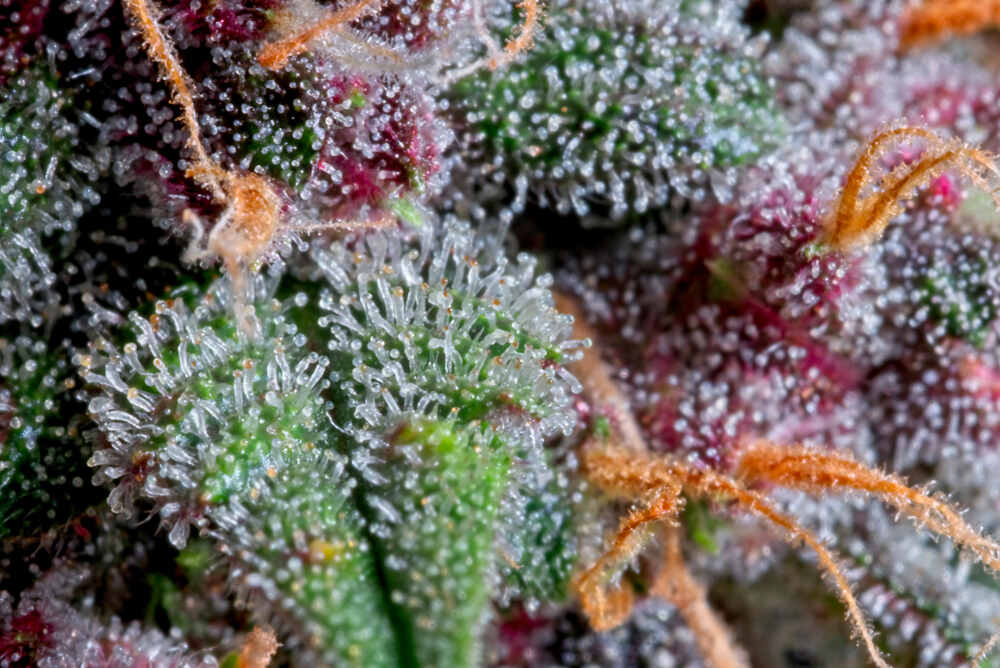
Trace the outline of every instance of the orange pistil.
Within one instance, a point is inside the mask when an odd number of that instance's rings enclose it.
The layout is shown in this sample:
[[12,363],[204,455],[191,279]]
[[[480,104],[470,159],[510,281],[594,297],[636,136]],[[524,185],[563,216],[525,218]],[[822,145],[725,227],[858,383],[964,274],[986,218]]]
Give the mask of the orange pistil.
[[[269,181],[255,174],[228,171],[216,163],[208,154],[202,141],[191,86],[174,49],[157,24],[154,6],[149,0],[126,0],[126,7],[135,24],[143,34],[148,54],[160,67],[168,84],[173,90],[173,100],[182,108],[182,119],[188,132],[188,148],[194,163],[187,171],[188,175],[212,191],[217,199],[229,205],[214,233],[209,251],[221,257],[233,280],[242,280],[241,266],[254,263],[269,245],[277,229],[280,213],[280,199]],[[192,212],[185,212],[185,220],[199,229],[201,225]]]
[[383,0],[360,0],[341,9],[330,12],[317,22],[283,39],[266,45],[258,55],[258,62],[264,67],[271,70],[281,70],[290,58],[305,52],[313,42],[321,38],[326,34],[379,9],[383,5]]
[[224,200],[225,198],[220,182],[224,172],[208,155],[202,142],[191,86],[187,75],[181,66],[174,47],[165,36],[158,25],[155,6],[147,0],[124,0],[127,12],[143,36],[146,49],[151,59],[157,63],[162,70],[164,78],[173,92],[172,100],[182,109],[182,120],[188,132],[187,145],[195,164],[187,173],[211,190],[217,199]]
[[[988,186],[988,176],[1000,181],[1000,174],[992,156],[954,141],[948,141],[925,129],[916,127],[902,127],[879,132],[867,145],[848,174],[845,184],[829,218],[823,242],[834,249],[841,251],[870,244],[877,240],[893,217],[900,213],[904,202],[912,197],[918,189],[949,168],[957,169],[976,185],[988,191],[1000,208],[1000,196]],[[875,167],[878,158],[904,141],[914,139],[926,142],[926,148],[918,161],[912,164],[901,164],[886,174]]]
[[[827,453],[803,446],[784,446],[761,440],[741,450],[733,477],[676,461],[670,458],[613,447],[587,446],[581,454],[581,471],[598,488],[620,498],[646,498],[659,494],[646,509],[632,513],[623,523],[610,549],[575,583],[585,611],[602,626],[626,618],[631,601],[621,592],[604,593],[597,585],[614,577],[613,567],[634,558],[639,548],[634,536],[648,523],[676,519],[680,491],[694,497],[725,499],[739,509],[756,514],[781,529],[791,542],[801,542],[813,550],[845,605],[852,623],[876,665],[886,666],[874,644],[866,622],[842,570],[833,554],[810,532],[772,506],[763,495],[749,486],[764,483],[820,494],[836,491],[860,491],[882,500],[931,531],[947,537],[979,559],[988,568],[1000,572],[1000,545],[972,529],[949,504],[908,485],[900,478],[867,467],[847,455]],[[690,583],[677,569],[679,546],[668,546],[668,564],[653,592],[678,596]],[[708,624],[707,619],[693,619],[689,625]],[[697,608],[685,613],[694,616]]]
[[743,480],[764,482],[814,493],[825,493],[831,491],[860,491],[882,500],[919,524],[967,549],[992,570],[1000,572],[1000,545],[977,532],[964,521],[956,510],[943,501],[906,485],[899,477],[872,469],[843,454],[833,454],[801,446],[782,446],[763,441],[750,446],[741,454],[736,473]]
[[279,645],[275,632],[268,626],[255,627],[247,637],[240,651],[236,664],[238,668],[267,668]]
[[683,506],[680,486],[675,483],[665,485],[648,506],[635,511],[623,519],[610,549],[592,566],[574,579],[573,586],[577,593],[581,606],[595,630],[604,631],[620,625],[629,617],[634,601],[634,594],[629,584],[621,581],[611,586],[626,563],[641,551],[646,525],[656,521],[674,522],[679,511]]
[[[881,668],[888,668],[874,642],[871,632],[843,571],[834,555],[810,532],[801,526],[792,518],[780,512],[761,493],[748,489],[741,481],[708,469],[697,468],[665,457],[613,448],[588,447],[581,454],[581,468],[584,475],[599,488],[619,494],[637,493],[645,497],[659,490],[674,490],[678,484],[687,495],[704,498],[723,498],[734,504],[736,508],[757,515],[782,530],[783,536],[791,543],[805,543],[817,556],[819,565],[829,575],[835,590],[847,609],[852,626],[861,639],[875,665]],[[632,557],[617,547],[622,541],[616,540],[614,546],[600,559],[605,563],[613,563],[619,559]],[[670,516],[652,513],[642,518],[648,522],[660,520]],[[581,590],[578,585],[577,591],[580,596],[593,598],[592,590]],[[633,533],[637,528],[627,525],[627,529]]]
[[666,533],[666,560],[651,587],[652,594],[663,598],[675,606],[687,625],[693,632],[699,648],[707,663],[714,668],[747,668],[750,664],[745,654],[731,640],[729,631],[709,605],[705,588],[693,577],[685,565],[681,548],[681,536],[678,528],[671,528]]
[[513,61],[516,56],[530,48],[533,42],[534,35],[540,19],[540,11],[537,0],[522,0],[519,6],[524,16],[522,23],[516,36],[510,39],[505,45],[502,53],[491,58],[488,64],[489,68],[494,70]]
[[[622,520],[610,549],[589,568],[575,577],[572,584],[584,612],[596,630],[605,630],[620,625],[628,618],[636,598],[630,583],[621,581],[620,574],[626,563],[639,553],[650,536],[649,525],[662,521],[672,528],[676,527],[678,515],[683,506],[683,482],[679,479],[665,480],[651,469],[646,472],[594,465],[603,447],[592,436],[582,447],[582,472],[602,491],[617,498],[647,501]],[[683,567],[678,548],[676,559],[666,569],[675,575],[683,572],[687,579],[661,583],[663,588],[659,593],[678,606],[685,618],[690,615],[689,625],[705,655],[715,668],[744,668],[743,652],[734,644],[727,630],[711,611],[703,595],[704,591]],[[641,458],[647,454],[646,444],[626,400],[596,348],[584,348],[582,357],[569,366],[584,386],[584,394],[596,409],[610,415],[613,421],[612,441],[625,457],[632,453]],[[553,293],[557,309],[574,317],[573,338],[596,341],[596,333],[586,324],[579,302],[565,294]]]
[[913,7],[904,15],[900,40],[902,48],[906,48],[941,40],[950,36],[958,36],[976,33],[988,27],[1000,25],[1000,0],[926,0]]
[[541,23],[541,9],[537,0],[522,0],[518,6],[523,14],[523,19],[516,36],[513,37],[501,48],[489,33],[482,15],[482,9],[477,0],[473,0],[473,21],[476,34],[487,51],[486,56],[465,66],[449,72],[445,78],[446,82],[457,81],[485,67],[494,70],[513,62],[517,56],[532,47],[535,32]]
[[[252,313],[246,302],[247,277],[255,271],[260,260],[271,250],[280,231],[282,216],[282,199],[271,181],[254,173],[225,169],[211,158],[204,146],[198,124],[191,84],[179,61],[176,51],[159,27],[153,0],[125,0],[127,12],[137,29],[142,33],[149,57],[159,65],[166,82],[173,91],[173,101],[182,108],[182,120],[188,132],[188,150],[193,163],[186,174],[211,191],[217,200],[227,205],[202,246],[204,226],[194,211],[186,210],[182,218],[195,232],[185,256],[186,261],[196,261],[206,257],[220,257],[233,286],[235,311],[241,327],[246,331],[253,331]],[[296,228],[301,232],[320,230],[351,230],[387,225],[384,215],[372,223],[360,223],[337,221]],[[343,21],[349,21],[378,6],[377,0],[364,0],[335,14]]]

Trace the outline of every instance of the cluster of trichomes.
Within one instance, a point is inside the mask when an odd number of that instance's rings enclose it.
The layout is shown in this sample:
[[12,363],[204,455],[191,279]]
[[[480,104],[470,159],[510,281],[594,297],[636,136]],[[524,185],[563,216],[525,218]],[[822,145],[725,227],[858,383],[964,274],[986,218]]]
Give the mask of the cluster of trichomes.
[[1000,463],[1000,169],[1000,44],[988,29],[1000,20],[997,2],[953,0],[441,0],[0,0],[0,666],[281,666],[987,666],[1000,633],[1000,495],[992,473]]

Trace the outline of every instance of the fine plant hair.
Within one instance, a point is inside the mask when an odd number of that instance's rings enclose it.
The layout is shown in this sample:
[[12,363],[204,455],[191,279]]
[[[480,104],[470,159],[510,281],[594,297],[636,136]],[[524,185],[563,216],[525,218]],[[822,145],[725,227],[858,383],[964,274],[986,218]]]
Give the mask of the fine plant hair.
[[[680,481],[669,481],[660,489],[650,492],[653,482],[636,488],[623,478],[618,485],[597,486],[611,495],[630,500],[643,499],[649,500],[622,519],[612,545],[591,567],[578,574],[573,582],[581,607],[596,630],[607,630],[623,624],[630,614],[636,598],[631,585],[619,578],[624,565],[635,557],[654,538],[649,525],[655,522],[667,525],[667,560],[653,586],[653,592],[675,605],[694,633],[696,642],[713,666],[720,668],[739,668],[747,665],[745,653],[734,641],[725,625],[712,611],[706,599],[705,591],[685,567],[677,538],[678,516],[684,506],[683,487]],[[641,455],[646,452],[646,446],[632,412],[593,342],[597,340],[596,334],[586,323],[580,306],[573,298],[558,292],[553,295],[559,310],[574,317],[573,335],[576,339],[592,343],[571,367],[582,383],[584,395],[614,422],[619,444],[630,452]],[[601,446],[590,439],[582,447],[584,455]]]
[[[267,69],[279,70],[285,67],[290,59],[308,51],[330,34],[336,34],[347,39],[375,58],[386,61],[386,69],[407,68],[407,62],[391,49],[375,44],[354,34],[347,26],[352,22],[378,12],[385,4],[384,0],[359,0],[343,8],[327,12],[322,17],[293,31],[288,35],[266,45],[258,54],[258,62]],[[456,81],[484,68],[496,70],[514,61],[519,54],[531,48],[534,35],[541,21],[542,13],[538,0],[522,0],[518,5],[524,19],[514,35],[501,47],[491,35],[485,23],[481,0],[473,0],[470,4],[473,27],[477,37],[487,52],[485,56],[465,66],[452,70],[445,75],[442,83],[447,84]]]
[[329,12],[319,20],[279,40],[267,44],[258,54],[258,62],[264,67],[271,70],[281,70],[291,58],[307,51],[314,42],[322,39],[328,33],[342,30],[346,24],[378,11],[384,4],[384,0],[359,0],[345,7]]
[[[813,534],[768,501],[765,495],[749,486],[764,483],[819,493],[849,490],[866,492],[888,503],[923,526],[964,546],[992,570],[1000,568],[1000,546],[971,529],[950,505],[906,485],[901,479],[869,468],[845,456],[827,454],[798,446],[782,446],[766,442],[752,444],[741,451],[732,476],[647,452],[632,417],[618,423],[633,425],[621,431],[629,437],[602,443],[592,436],[581,448],[581,468],[586,479],[611,496],[639,502],[641,506],[623,519],[609,549],[573,582],[582,607],[596,629],[607,629],[619,625],[628,617],[635,598],[630,584],[619,579],[616,586],[609,587],[627,563],[636,557],[648,541],[650,523],[659,522],[675,525],[685,495],[696,498],[725,498],[741,510],[758,516],[782,530],[782,535],[793,544],[802,543],[816,553],[820,567],[825,571],[846,608],[851,624],[877,666],[887,666],[876,645],[866,620],[838,558]],[[572,368],[595,405],[609,405],[625,411],[627,404],[593,347]],[[560,294],[558,303],[581,323],[579,307],[569,298]],[[576,337],[593,339],[593,332],[582,323],[575,328]],[[711,623],[691,626],[713,634]]]
[[[618,577],[627,563],[636,557],[651,537],[649,525],[654,522],[662,522],[672,526],[677,526],[677,517],[684,504],[681,485],[675,481],[668,481],[653,497],[649,503],[632,512],[622,520],[610,548],[589,568],[580,574],[574,581],[581,607],[596,630],[605,631],[616,627],[625,622],[631,613],[635,597],[630,583]],[[611,485],[610,492],[617,494],[622,491]],[[649,492],[637,492],[647,496]],[[616,579],[617,585],[611,586]]]
[[813,493],[824,493],[832,490],[859,491],[883,501],[930,531],[949,538],[958,545],[966,549],[992,571],[1000,571],[1000,545],[976,531],[966,523],[955,509],[942,500],[907,485],[901,478],[872,469],[843,454],[833,454],[802,446],[783,446],[761,440],[749,446],[741,454],[737,467],[737,476],[748,482],[763,482]]
[[187,74],[181,66],[174,46],[164,34],[158,23],[158,13],[154,4],[149,0],[125,0],[125,6],[130,18],[142,36],[147,53],[160,69],[163,77],[172,90],[172,99],[182,110],[182,120],[188,132],[187,143],[194,164],[187,173],[211,191],[217,200],[226,200],[226,195],[220,183],[225,173],[209,156],[202,142],[192,90],[193,86]]
[[[793,544],[803,544],[813,550],[848,612],[851,625],[877,666],[886,666],[839,560],[814,534],[777,509],[758,488],[762,484],[802,490],[816,494],[844,491],[860,491],[886,502],[927,529],[948,538],[971,553],[992,571],[1000,571],[1000,545],[973,530],[948,503],[907,485],[901,478],[875,470],[845,455],[831,454],[797,445],[785,446],[760,440],[739,450],[731,476],[664,456],[650,454],[645,447],[633,417],[615,420],[625,427],[605,443],[593,436],[581,446],[581,469],[587,480],[612,497],[638,502],[640,506],[623,519],[607,551],[573,582],[583,610],[597,629],[607,629],[619,625],[628,617],[635,598],[630,584],[620,579],[621,570],[649,543],[651,523],[675,526],[686,495],[693,498],[726,499],[740,510],[756,515],[782,530],[782,535]],[[627,403],[593,347],[571,368],[584,386],[584,393],[598,406],[610,406],[627,413]],[[581,310],[569,296],[557,295],[559,306],[576,317],[575,336],[594,339],[594,332],[581,322]],[[668,575],[680,562],[679,547],[668,543]],[[713,636],[721,632],[705,621],[690,626]],[[676,576],[674,588],[686,582],[685,576]]]
[[[141,35],[150,58],[158,64],[164,80],[172,90],[172,100],[182,108],[182,119],[188,134],[187,145],[193,164],[185,173],[211,192],[217,201],[226,206],[203,245],[204,224],[191,209],[184,210],[183,219],[195,232],[183,259],[190,262],[219,257],[234,285],[236,295],[235,314],[245,331],[253,330],[246,302],[247,280],[267,254],[273,250],[276,238],[281,234],[284,202],[270,179],[248,172],[225,169],[209,156],[201,136],[190,80],[180,63],[176,50],[159,26],[155,5],[152,0],[126,0],[127,13]],[[368,226],[364,223],[334,221],[296,230],[307,232],[318,230],[352,230]],[[374,225],[381,226],[386,222],[381,217]]]
[[[880,131],[866,144],[847,176],[846,181],[832,208],[822,242],[834,249],[842,251],[869,245],[878,239],[890,221],[901,212],[904,203],[915,195],[916,191],[948,169],[956,169],[978,186],[990,193],[996,205],[1000,207],[1000,196],[995,188],[990,186],[988,179],[999,180],[1000,176],[993,157],[980,150],[969,147],[956,140],[946,140],[925,128],[905,126]],[[878,167],[878,161],[906,140],[922,140],[927,147],[914,163],[901,163],[887,173]]]
[[938,42],[953,36],[969,35],[1000,24],[1000,3],[996,0],[923,0],[909,9],[904,16],[900,41],[901,45],[904,49]]
[[[584,475],[599,488],[618,494],[648,495],[662,488],[681,488],[689,496],[708,499],[723,498],[733,503],[740,510],[756,515],[782,530],[782,536],[793,545],[801,543],[810,548],[816,555],[820,566],[830,578],[834,589],[846,607],[852,627],[861,640],[875,665],[884,668],[888,666],[875,643],[873,635],[837,557],[813,534],[789,516],[781,512],[762,494],[748,488],[738,480],[706,468],[699,468],[676,461],[669,457],[635,453],[618,447],[592,447],[581,452],[581,463]],[[583,606],[585,610],[601,607],[592,600],[604,594],[588,580],[576,590],[581,599],[590,600]],[[663,519],[663,515],[650,514],[643,519],[649,522]],[[623,557],[612,546],[610,559],[617,560]]]
[[[773,506],[764,495],[748,487],[761,482],[818,493],[845,490],[866,492],[887,502],[922,525],[968,549],[986,565],[997,571],[1000,546],[971,529],[950,505],[908,486],[899,478],[873,470],[846,456],[830,455],[798,446],[785,447],[762,441],[742,450],[733,477],[647,453],[631,444],[606,446],[591,439],[582,447],[581,464],[584,475],[599,488],[617,498],[648,501],[623,519],[609,549],[573,582],[582,607],[596,629],[607,629],[621,624],[629,615],[635,597],[626,581],[609,590],[608,585],[643,548],[649,524],[662,521],[673,525],[684,502],[680,494],[709,499],[720,497],[782,529],[784,537],[793,543],[802,543],[814,551],[846,607],[852,625],[876,665],[886,666],[838,559],[813,534]],[[574,368],[587,393],[596,385],[606,396],[613,386],[601,363],[579,361]],[[713,635],[712,624],[691,625]],[[621,397],[611,404],[625,405]]]
[[209,0],[15,0],[0,16],[0,538],[0,666],[150,665],[201,668],[594,665],[699,665],[715,668],[800,665],[1000,666],[1000,227],[1000,155],[999,0]]
[[535,33],[541,21],[541,9],[537,0],[522,0],[518,5],[523,15],[523,20],[516,34],[510,38],[502,48],[498,44],[489,33],[482,15],[481,0],[473,0],[472,5],[474,27],[477,35],[487,52],[484,57],[449,73],[445,77],[444,83],[454,82],[484,68],[495,70],[511,63],[523,52],[531,48]]
[[[273,40],[262,47],[257,56],[257,63],[274,72],[283,70],[294,57],[318,50],[332,52],[334,60],[342,65],[359,71],[381,74],[413,72],[417,70],[433,70],[441,65],[439,54],[432,48],[425,53],[400,50],[382,42],[377,36],[361,32],[350,24],[357,21],[378,16],[378,12],[386,6],[384,0],[376,2],[362,0],[339,10],[327,10],[313,0],[299,0],[291,6],[277,10],[272,20]],[[333,39],[350,48],[334,48]]]

